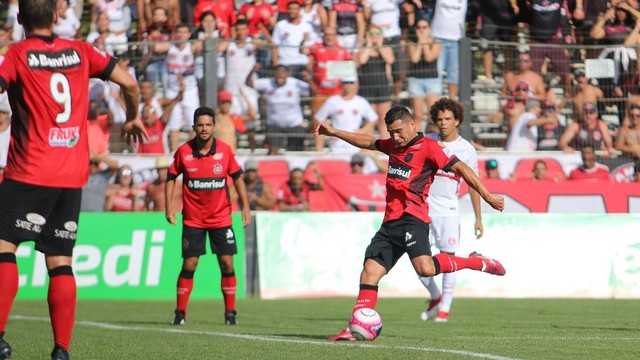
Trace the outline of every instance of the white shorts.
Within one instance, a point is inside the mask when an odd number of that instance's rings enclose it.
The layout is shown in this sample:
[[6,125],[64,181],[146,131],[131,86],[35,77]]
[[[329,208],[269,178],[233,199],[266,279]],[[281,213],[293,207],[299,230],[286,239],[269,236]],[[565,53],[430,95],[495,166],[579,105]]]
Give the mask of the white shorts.
[[460,234],[460,220],[459,216],[432,217],[431,218],[432,222],[430,225],[429,239],[431,246],[435,245],[441,252],[454,253],[459,250]]
[[[183,130],[192,131],[193,123],[193,118],[195,111],[200,105],[198,88],[185,90],[183,94],[183,100],[177,104],[176,104],[171,113],[167,126],[169,131],[176,131]],[[167,99],[175,98],[178,94],[174,94],[167,91]]]

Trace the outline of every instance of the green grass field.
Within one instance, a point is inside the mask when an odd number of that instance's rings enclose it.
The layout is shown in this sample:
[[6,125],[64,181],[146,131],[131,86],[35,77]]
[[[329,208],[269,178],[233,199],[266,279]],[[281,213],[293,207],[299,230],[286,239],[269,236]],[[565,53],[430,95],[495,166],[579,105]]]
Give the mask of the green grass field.
[[[379,338],[372,342],[329,343],[324,340],[346,325],[354,299],[279,300],[275,301],[251,299],[238,301],[238,326],[232,327],[223,325],[223,306],[221,301],[194,301],[190,306],[186,326],[173,327],[168,325],[173,316],[173,302],[123,302],[79,301],[71,353],[72,359],[371,359],[640,359],[640,300],[455,299],[450,323],[423,322],[418,318],[426,303],[419,299],[384,299],[379,300],[377,309],[383,318],[383,330]],[[17,301],[14,306],[5,338],[14,348],[14,359],[46,359],[53,345],[46,301]]]

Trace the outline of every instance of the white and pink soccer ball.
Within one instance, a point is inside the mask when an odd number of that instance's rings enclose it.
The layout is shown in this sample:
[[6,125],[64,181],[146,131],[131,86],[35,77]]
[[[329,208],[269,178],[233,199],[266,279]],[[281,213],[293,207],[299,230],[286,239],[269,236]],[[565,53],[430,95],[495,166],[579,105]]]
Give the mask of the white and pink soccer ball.
[[362,308],[355,311],[352,315],[349,324],[349,330],[357,341],[375,340],[382,330],[382,320],[379,314],[375,310],[368,308]]

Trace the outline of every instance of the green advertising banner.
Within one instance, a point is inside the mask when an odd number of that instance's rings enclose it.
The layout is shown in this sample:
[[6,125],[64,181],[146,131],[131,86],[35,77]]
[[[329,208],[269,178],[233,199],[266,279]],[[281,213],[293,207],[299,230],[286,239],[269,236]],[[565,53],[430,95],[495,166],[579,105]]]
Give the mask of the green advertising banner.
[[[175,299],[177,278],[182,267],[181,246],[182,219],[178,217],[178,225],[172,225],[167,222],[163,213],[82,213],[80,217],[80,225],[73,258],[73,268],[76,278],[79,299],[121,299],[134,300]],[[18,299],[43,299],[47,298],[48,277],[43,254],[35,251],[33,241],[20,245],[17,252],[20,289],[18,295]],[[210,253],[210,248],[207,244],[207,255],[201,256],[195,278],[191,299],[222,299],[220,287],[220,272],[216,256]],[[244,256],[245,249],[244,232],[239,212],[233,215],[233,226],[238,248],[238,255],[234,256],[234,265],[238,283],[237,296],[242,299],[245,295]]]

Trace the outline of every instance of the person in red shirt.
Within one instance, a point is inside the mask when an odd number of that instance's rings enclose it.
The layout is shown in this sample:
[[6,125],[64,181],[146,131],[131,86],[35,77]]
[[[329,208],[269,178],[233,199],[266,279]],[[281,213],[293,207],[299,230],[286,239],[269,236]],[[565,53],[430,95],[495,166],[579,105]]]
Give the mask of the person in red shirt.
[[596,162],[596,155],[593,146],[586,146],[581,149],[581,154],[583,165],[571,171],[568,179],[571,180],[594,181],[610,181],[610,171],[607,166]]
[[249,30],[249,35],[253,37],[259,36],[262,32],[262,28],[273,29],[276,23],[275,13],[272,5],[266,3],[262,0],[254,0],[250,2],[242,4],[238,14],[245,16]]
[[236,36],[233,27],[236,21],[236,15],[235,6],[232,0],[200,0],[196,5],[194,11],[194,18],[195,26],[199,28],[201,15],[207,12],[212,12],[218,21],[218,26],[223,38],[228,39]]
[[19,1],[19,18],[27,35],[26,39],[9,45],[2,52],[5,58],[0,61],[0,92],[7,91],[13,113],[12,134],[4,180],[0,185],[0,359],[12,356],[12,348],[4,338],[9,312],[18,290],[18,270],[15,254],[19,243],[35,240],[35,248],[44,254],[49,276],[48,302],[54,341],[52,359],[68,359],[76,305],[76,285],[72,267],[72,254],[77,234],[82,188],[89,176],[89,149],[87,137],[87,123],[89,78],[94,77],[112,81],[122,88],[128,118],[122,128],[130,140],[141,141],[146,135],[143,125],[136,115],[139,100],[136,80],[121,67],[117,66],[114,58],[85,42],[58,38],[53,34],[53,24],[57,21],[56,2],[49,0]]
[[[440,169],[446,172],[452,171],[461,176],[470,187],[476,190],[485,201],[493,208],[500,211],[504,210],[504,199],[500,196],[491,194],[482,183],[473,170],[453,155],[443,143],[426,137],[416,129],[415,121],[407,108],[398,105],[391,108],[385,115],[385,121],[391,138],[377,140],[371,135],[338,130],[325,123],[321,123],[316,130],[316,137],[323,135],[337,137],[359,148],[381,151],[389,156],[389,163],[386,180],[386,205],[383,223],[366,250],[364,266],[360,278],[360,289],[354,311],[364,308],[374,309],[377,301],[378,293],[378,284],[382,277],[390,271],[401,256],[407,253],[417,274],[424,277],[466,269],[470,269],[501,276],[507,272],[497,260],[488,258],[474,252],[465,258],[443,253],[432,256],[429,243],[429,206],[426,200],[436,171]],[[356,340],[348,330],[344,330],[337,335],[328,338],[329,341]]]
[[199,257],[206,253],[206,237],[208,233],[212,252],[216,254],[221,272],[221,285],[225,306],[225,324],[236,325],[236,313],[235,305],[236,281],[233,263],[233,255],[237,253],[237,247],[232,227],[231,208],[227,178],[232,177],[241,205],[243,227],[250,223],[250,209],[243,177],[243,170],[236,160],[234,154],[229,145],[214,138],[216,113],[212,108],[200,107],[194,112],[194,124],[195,138],[181,145],[174,154],[174,160],[169,170],[165,190],[166,217],[169,223],[176,225],[176,213],[175,204],[169,200],[174,198],[176,179],[181,173],[183,177],[183,212],[182,249],[183,265],[177,283],[177,303],[173,325],[184,325],[187,314],[187,307],[194,281],[193,277],[198,264]]
[[323,190],[324,184],[323,179],[315,163],[311,162],[309,166],[314,172],[318,183],[313,183],[305,179],[304,172],[301,168],[295,168],[290,171],[289,179],[281,186],[278,192],[277,197],[279,209],[281,211],[309,211],[310,209],[309,195],[311,191]]

